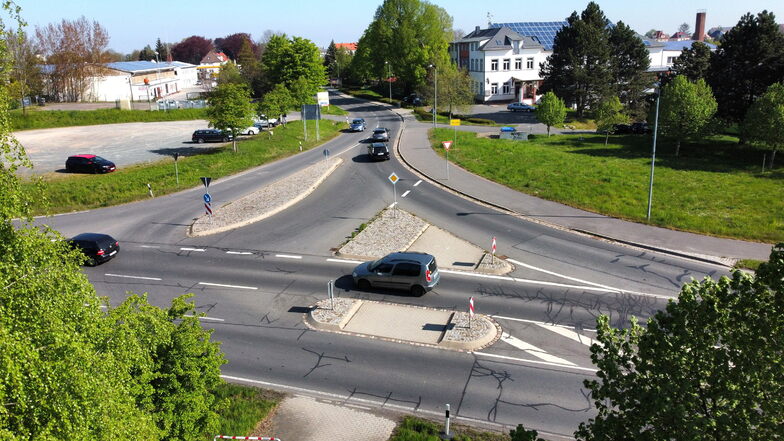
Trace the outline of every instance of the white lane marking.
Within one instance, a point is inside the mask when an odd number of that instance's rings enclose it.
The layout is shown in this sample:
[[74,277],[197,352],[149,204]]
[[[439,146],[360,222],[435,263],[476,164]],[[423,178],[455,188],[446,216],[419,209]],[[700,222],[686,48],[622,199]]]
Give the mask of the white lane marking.
[[398,202],[394,202],[387,207],[390,209],[394,208],[397,203]]
[[526,363],[538,364],[550,366],[555,366],[570,369],[580,370],[595,373],[598,371],[592,368],[587,368],[576,366],[571,366],[548,362],[544,361],[523,359],[521,358],[512,357],[494,354],[482,352],[472,352],[472,354],[502,359],[516,361]]
[[204,252],[205,250],[206,249],[193,248],[180,248],[181,251],[187,251]]
[[246,252],[230,251],[226,251],[226,254],[243,255],[251,255],[254,253],[250,252]]
[[529,354],[548,362],[570,366],[575,366],[575,364],[562,358],[549,354],[544,350],[531,344],[517,338],[508,333],[504,332],[501,337],[501,340],[508,344],[517,348]]
[[45,215],[35,216],[32,218],[37,219],[51,217],[55,217],[69,215],[85,213],[89,211],[90,210],[81,210],[83,211],[79,211],[71,212],[54,214],[50,215]]
[[276,254],[275,256],[280,258],[297,259],[302,259],[302,256],[292,255],[280,254]]
[[259,288],[255,287],[245,286],[234,285],[220,284],[204,282],[198,282],[199,285],[213,286],[218,287],[232,288],[241,289],[256,290]]
[[362,263],[362,261],[352,260],[335,259],[329,258],[325,260],[329,262],[344,263],[357,264]]
[[160,246],[154,245],[140,245],[141,248],[160,248]]
[[578,333],[572,330],[554,325],[550,325],[538,323],[536,325],[543,328],[547,330],[558,334],[562,336],[573,340],[577,342],[590,347],[595,341],[589,337]]
[[[223,319],[211,317],[203,316],[199,316],[195,318],[197,318],[201,320],[216,321],[224,322],[225,320]],[[195,317],[192,315],[183,315],[186,317]]]
[[[490,317],[506,320],[522,322],[534,324],[551,326],[560,327],[568,329],[575,329],[575,326],[555,324],[532,320],[503,316],[493,315]],[[585,331],[592,332],[596,332],[596,329],[582,328]]]
[[414,187],[418,186],[422,181],[423,180],[419,180],[412,186]]
[[404,192],[401,196],[403,198],[405,198],[410,192],[410,190],[408,190]]
[[[471,273],[467,272],[441,269],[439,272],[449,274],[462,275],[470,277],[487,278],[492,279],[509,281],[519,283],[537,284],[547,286],[552,286],[564,288],[571,288],[591,291],[606,292],[609,290],[589,286],[571,285],[558,283],[554,282],[540,281],[529,279],[522,279],[505,276]],[[610,291],[614,293],[618,291]]]
[[163,280],[161,278],[149,277],[138,276],[124,275],[105,273],[105,276],[113,277],[126,278],[135,279],[148,280],[159,281]]
[[522,266],[536,271],[543,272],[547,274],[553,275],[570,280],[586,284],[603,288],[610,291],[623,292],[629,292],[624,290],[588,281],[581,279],[568,276],[540,268],[512,259],[508,258],[507,260],[512,263],[516,265]]

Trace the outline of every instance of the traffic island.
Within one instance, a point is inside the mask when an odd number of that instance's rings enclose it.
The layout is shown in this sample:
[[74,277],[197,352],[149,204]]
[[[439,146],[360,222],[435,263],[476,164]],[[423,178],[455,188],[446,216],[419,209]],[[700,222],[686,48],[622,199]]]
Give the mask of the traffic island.
[[487,315],[476,314],[469,320],[469,313],[434,308],[347,298],[336,298],[332,300],[327,299],[317,302],[304,317],[305,324],[311,329],[422,346],[451,350],[469,352],[479,350],[491,345],[501,337],[501,326]]

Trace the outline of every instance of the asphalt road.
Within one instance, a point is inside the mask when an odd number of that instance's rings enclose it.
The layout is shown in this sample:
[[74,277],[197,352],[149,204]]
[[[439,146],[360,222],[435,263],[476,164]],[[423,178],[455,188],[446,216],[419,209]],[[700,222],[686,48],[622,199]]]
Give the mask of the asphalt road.
[[[186,227],[202,212],[200,187],[138,203],[41,219],[67,236],[86,231],[106,232],[117,238],[123,247],[117,259],[85,271],[100,295],[107,295],[115,305],[127,296],[126,291],[149,292],[152,303],[164,306],[176,295],[192,292],[199,310],[209,315],[202,322],[213,327],[229,362],[223,374],[254,381],[263,385],[315,394],[329,393],[346,400],[417,411],[438,418],[448,402],[457,417],[511,426],[521,423],[551,435],[569,437],[579,424],[595,414],[581,380],[593,376],[588,348],[598,314],[609,314],[614,325],[625,326],[632,315],[644,320],[667,303],[690,278],[717,277],[726,271],[720,267],[639,251],[545,227],[473,203],[423,181],[396,160],[371,164],[364,159],[366,133],[345,134],[324,145],[335,155],[344,155],[345,163],[312,194],[288,210],[250,226],[208,237],[186,238]],[[394,200],[393,189],[387,177],[393,171],[402,178],[396,186],[399,207],[486,249],[494,234],[518,267],[509,277],[496,278],[443,272],[439,287],[419,299],[396,293],[355,291],[348,278],[354,263],[334,258],[330,250],[341,245],[356,228]],[[446,308],[465,309],[468,297],[475,296],[478,312],[494,315],[505,331],[505,338],[479,353],[461,353],[308,330],[302,322],[303,308],[326,296],[326,281],[336,280],[336,295]],[[322,159],[322,147],[214,183],[210,186],[214,208]],[[387,126],[396,138],[402,127],[400,119],[384,108],[352,99],[335,98],[333,102],[368,120],[368,127]]]

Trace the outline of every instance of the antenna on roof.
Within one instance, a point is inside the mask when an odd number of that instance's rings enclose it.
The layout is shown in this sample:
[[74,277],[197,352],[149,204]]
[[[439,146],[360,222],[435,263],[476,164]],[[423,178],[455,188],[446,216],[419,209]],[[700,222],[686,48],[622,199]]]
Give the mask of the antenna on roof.
[[493,17],[491,13],[489,12],[487,12],[488,28],[491,27],[492,23],[492,19]]

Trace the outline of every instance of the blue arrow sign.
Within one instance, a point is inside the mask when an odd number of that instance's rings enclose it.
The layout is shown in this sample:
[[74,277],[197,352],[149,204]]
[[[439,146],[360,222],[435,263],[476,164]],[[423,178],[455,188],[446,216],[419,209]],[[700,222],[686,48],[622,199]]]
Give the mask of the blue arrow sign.
[[203,197],[205,203],[210,203],[211,201],[211,196],[207,193],[205,193]]

